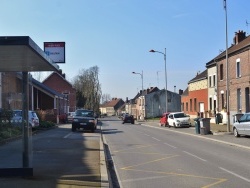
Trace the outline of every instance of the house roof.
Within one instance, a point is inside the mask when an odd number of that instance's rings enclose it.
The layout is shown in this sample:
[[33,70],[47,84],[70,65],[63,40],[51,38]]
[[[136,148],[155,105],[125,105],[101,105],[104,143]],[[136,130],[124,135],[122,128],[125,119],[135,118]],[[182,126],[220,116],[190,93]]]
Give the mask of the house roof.
[[203,80],[207,78],[207,69],[205,70],[201,73],[196,75],[196,77],[195,77],[188,82],[188,84],[198,81]]
[[59,72],[55,71],[51,73],[48,77],[43,80],[43,82],[44,84],[46,80],[47,80],[55,74],[59,76],[60,78],[61,76],[61,80],[62,79],[66,82],[73,87],[71,83],[65,79],[64,75],[63,77],[64,73],[63,75],[62,72],[59,68]]
[[140,89],[140,93],[139,91],[136,96],[133,98],[134,100],[143,95],[149,94],[160,90],[159,89],[158,87],[150,87],[150,88],[143,90],[143,91],[142,93]]
[[101,105],[101,107],[115,107],[118,103],[118,102],[122,100],[123,99],[117,98],[112,99],[111,101],[107,102],[106,103]]
[[[228,48],[228,56],[231,56],[242,52],[250,48],[250,36],[247,36],[246,38],[237,44],[233,45],[232,46]],[[226,51],[223,52],[207,63],[206,62],[206,67],[207,67],[215,63],[217,62],[215,61],[219,61],[226,58]]]
[[182,94],[182,96],[188,96],[189,94],[188,86]]

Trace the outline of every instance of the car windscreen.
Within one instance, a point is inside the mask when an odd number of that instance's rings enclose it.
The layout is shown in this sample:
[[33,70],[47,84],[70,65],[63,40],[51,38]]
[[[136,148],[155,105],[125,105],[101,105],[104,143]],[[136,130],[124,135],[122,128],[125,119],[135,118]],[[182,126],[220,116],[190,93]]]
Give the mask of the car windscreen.
[[179,114],[174,114],[175,119],[176,118],[180,118],[185,117],[187,116],[183,113],[177,113]]
[[93,111],[80,110],[76,111],[76,115],[75,113],[76,116],[87,117],[93,117],[94,115]]

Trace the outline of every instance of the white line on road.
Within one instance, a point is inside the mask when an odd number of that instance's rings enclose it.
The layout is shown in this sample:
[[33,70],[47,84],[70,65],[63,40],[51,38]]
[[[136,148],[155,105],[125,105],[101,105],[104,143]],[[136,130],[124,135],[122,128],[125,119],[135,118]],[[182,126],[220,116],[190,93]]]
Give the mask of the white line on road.
[[169,146],[175,149],[178,148],[174,146],[167,143],[164,143],[164,144]]
[[195,155],[185,151],[182,151],[185,153],[196,158],[201,160],[205,162],[208,160],[206,160],[201,158]]
[[143,135],[148,136],[149,136],[151,135],[145,134]]
[[220,169],[229,173],[237,177],[250,183],[250,179],[248,179],[233,172],[221,167],[219,167]]
[[72,133],[67,134],[66,136],[62,137],[65,138],[69,137]]
[[150,137],[155,140],[160,141],[160,140],[154,137]]

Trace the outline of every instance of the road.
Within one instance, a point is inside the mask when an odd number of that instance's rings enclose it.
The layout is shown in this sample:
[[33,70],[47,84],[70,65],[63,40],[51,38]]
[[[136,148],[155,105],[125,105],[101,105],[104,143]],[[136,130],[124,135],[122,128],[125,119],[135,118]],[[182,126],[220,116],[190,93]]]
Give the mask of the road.
[[102,119],[102,130],[104,139],[109,147],[109,151],[115,167],[120,187],[125,188],[159,188],[163,187],[194,188],[198,187],[205,188],[235,188],[237,187],[246,188],[250,187],[250,165],[249,160],[250,154],[250,150],[243,148],[231,146],[228,144],[216,142],[198,137],[179,133],[167,128],[156,128],[135,124],[123,124],[117,117]]

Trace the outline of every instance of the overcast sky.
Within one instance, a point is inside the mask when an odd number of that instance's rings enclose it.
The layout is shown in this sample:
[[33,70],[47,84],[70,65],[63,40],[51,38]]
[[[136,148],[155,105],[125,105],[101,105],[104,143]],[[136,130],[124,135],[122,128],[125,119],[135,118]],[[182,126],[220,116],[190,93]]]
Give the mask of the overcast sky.
[[[28,36],[43,49],[43,42],[66,42],[66,64],[58,64],[70,82],[78,74],[80,69],[87,69],[93,66],[98,66],[100,70],[99,75],[103,94],[109,94],[113,97],[122,98],[133,98],[142,87],[141,75],[131,72],[143,73],[143,89],[156,86],[161,89],[165,88],[165,79],[164,58],[163,54],[148,52],[152,49],[163,52],[166,47],[167,77],[167,89],[171,91],[182,89],[186,89],[188,81],[192,79],[197,73],[205,70],[205,64],[219,54],[221,50],[225,50],[226,43],[225,30],[225,11],[223,7],[223,0],[69,0],[1,0],[0,23],[0,36]],[[227,0],[228,30],[228,42],[230,47],[236,31],[242,30],[249,34],[250,15],[249,14],[250,0]]]

